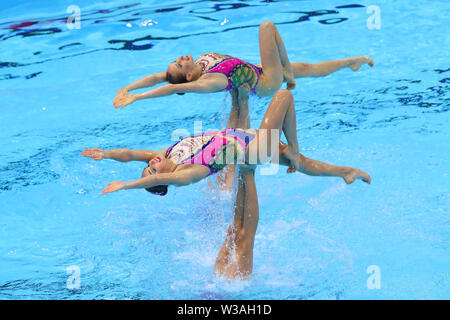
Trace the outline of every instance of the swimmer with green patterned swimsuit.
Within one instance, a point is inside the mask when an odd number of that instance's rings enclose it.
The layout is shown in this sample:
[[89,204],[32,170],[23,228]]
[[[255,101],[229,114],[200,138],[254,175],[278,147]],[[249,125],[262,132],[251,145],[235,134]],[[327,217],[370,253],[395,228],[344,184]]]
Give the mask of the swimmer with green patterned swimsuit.
[[[165,195],[169,185],[178,186],[183,186],[195,183],[209,176],[222,170],[226,164],[235,164],[241,167],[253,167],[269,162],[288,167],[287,173],[299,172],[314,176],[330,176],[341,177],[348,184],[352,183],[358,178],[369,184],[371,180],[367,173],[355,168],[331,165],[304,157],[299,151],[296,124],[296,118],[292,93],[287,90],[280,90],[274,95],[258,130],[242,128],[228,128],[221,131],[204,133],[183,139],[167,149],[159,151],[119,149],[111,150],[87,149],[82,152],[83,156],[99,160],[108,158],[124,162],[134,160],[147,162],[148,166],[142,173],[142,178],[129,182],[113,181],[102,192],[109,193],[125,189],[132,189],[143,188],[150,192]],[[287,145],[279,141],[283,132],[288,142]],[[239,88],[239,96],[246,94]],[[245,101],[249,99],[245,96],[241,99]]]
[[[260,25],[259,32],[259,40],[261,65],[254,65],[237,58],[216,53],[208,53],[201,56],[196,60],[190,55],[180,57],[169,65],[166,71],[150,75],[127,86],[120,89],[113,102],[115,108],[127,106],[137,100],[166,96],[177,93],[182,94],[190,92],[201,93],[210,93],[237,88],[246,83],[252,92],[260,96],[272,96],[281,86],[284,80],[287,84],[287,88],[292,89],[296,87],[295,78],[304,77],[321,77],[347,67],[356,72],[364,63],[373,66],[372,58],[365,57],[353,57],[341,60],[323,62],[314,64],[304,63],[290,63],[284,44],[275,25],[271,22],[265,22]],[[128,93],[133,90],[153,86],[165,82],[169,83],[147,92],[136,94]]]
[[[248,106],[248,87],[243,86],[231,91],[232,99],[232,107],[227,129],[217,132],[197,135],[183,139],[167,149],[160,151],[120,149],[108,150],[93,148],[83,150],[82,155],[96,160],[111,159],[123,162],[132,161],[143,161],[149,165],[142,171],[142,178],[129,182],[113,181],[103,190],[104,194],[121,190],[143,188],[149,192],[164,196],[168,191],[168,185],[183,186],[197,182],[213,174],[224,170],[224,165],[230,162],[239,165],[239,175],[234,206],[234,219],[228,230],[223,244],[220,249],[214,265],[214,273],[230,279],[246,278],[251,274],[253,266],[253,245],[259,217],[258,201],[254,173],[255,166],[269,160],[260,158],[266,150],[271,162],[289,167],[288,173],[299,172],[313,176],[330,176],[341,177],[348,185],[358,179],[368,183],[372,182],[369,174],[355,168],[331,165],[307,158],[298,152],[296,121],[292,92],[280,89],[274,96],[266,112],[258,130],[249,129]],[[281,131],[286,137],[288,145],[280,141]]]

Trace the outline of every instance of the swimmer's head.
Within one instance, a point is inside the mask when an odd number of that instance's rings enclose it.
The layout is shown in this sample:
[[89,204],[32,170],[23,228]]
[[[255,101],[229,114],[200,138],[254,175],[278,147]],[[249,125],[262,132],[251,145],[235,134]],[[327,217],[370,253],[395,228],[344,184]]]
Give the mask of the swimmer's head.
[[[162,173],[168,173],[173,171],[172,167],[167,159],[158,156],[151,160],[146,168],[145,167],[142,173],[142,177],[147,177],[145,176],[152,175]],[[168,185],[160,185],[149,188],[146,188],[145,190],[154,194],[162,196],[166,195],[168,191]]]
[[[167,69],[166,74],[166,81],[172,84],[177,84],[189,82],[194,80],[193,73],[195,65],[192,55],[183,56],[179,57],[176,61],[172,62]],[[183,93],[177,93],[180,94],[185,94]]]

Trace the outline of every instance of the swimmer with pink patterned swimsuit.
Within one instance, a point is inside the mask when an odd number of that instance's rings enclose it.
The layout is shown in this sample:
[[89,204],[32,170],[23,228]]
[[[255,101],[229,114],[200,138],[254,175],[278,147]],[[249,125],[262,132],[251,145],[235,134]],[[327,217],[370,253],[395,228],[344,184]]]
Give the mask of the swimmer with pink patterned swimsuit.
[[[166,149],[159,151],[122,149],[104,150],[94,148],[83,150],[82,155],[96,160],[111,159],[124,162],[133,160],[147,162],[148,166],[142,171],[142,178],[129,182],[113,181],[102,192],[109,193],[124,189],[130,189],[143,188],[152,193],[160,195],[166,195],[168,185],[181,186],[192,184],[220,171],[228,164],[238,164],[242,171],[253,170],[256,165],[264,164],[269,161],[288,167],[287,173],[300,172],[308,175],[319,176],[332,176],[341,177],[349,184],[360,178],[366,183],[370,183],[371,179],[369,175],[361,170],[349,167],[335,166],[307,158],[300,153],[297,138],[296,118],[292,93],[288,90],[277,90],[267,110],[258,130],[237,128],[228,128],[222,131],[209,132],[185,138]],[[237,90],[241,101],[248,99],[248,88],[241,88],[231,91],[234,102]],[[281,133],[284,133],[288,143],[287,145],[280,141]]]
[[224,90],[227,91],[237,88],[246,83],[253,93],[254,93],[260,77],[262,73],[262,68],[251,64],[239,59],[227,55],[223,55],[216,53],[208,53],[199,57],[194,63],[201,67],[202,75],[213,73],[220,73],[227,77],[228,85]]
[[[275,25],[271,22],[265,22],[260,25],[259,32],[259,41],[261,64],[255,65],[230,56],[213,53],[207,53],[194,61],[192,55],[182,56],[168,66],[166,71],[150,75],[120,89],[113,102],[115,108],[127,106],[137,100],[191,92],[200,93],[212,93],[239,87],[243,84],[248,84],[252,91],[259,96],[272,96],[281,86],[283,82],[287,82],[287,89],[294,89],[296,85],[295,78],[304,77],[321,77],[347,67],[356,72],[364,64],[374,65],[372,59],[367,57],[353,57],[341,60],[323,62],[314,64],[304,63],[290,63],[284,44]],[[170,83],[144,93],[136,94],[128,93],[133,90],[153,86],[165,82]]]

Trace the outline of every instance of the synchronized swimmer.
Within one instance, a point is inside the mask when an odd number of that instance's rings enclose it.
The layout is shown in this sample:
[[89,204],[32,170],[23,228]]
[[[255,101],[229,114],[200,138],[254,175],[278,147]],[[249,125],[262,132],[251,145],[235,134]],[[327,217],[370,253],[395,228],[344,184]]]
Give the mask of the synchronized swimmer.
[[[287,89],[294,89],[296,85],[295,78],[306,77],[321,77],[347,67],[354,71],[358,70],[363,64],[374,65],[372,59],[367,57],[353,57],[341,60],[323,62],[314,64],[304,63],[290,63],[284,44],[276,27],[272,22],[263,22],[259,28],[259,41],[261,64],[253,65],[240,59],[217,53],[206,53],[194,61],[192,55],[181,56],[169,65],[166,71],[150,75],[120,89],[113,102],[115,108],[127,106],[137,100],[166,96],[174,94],[195,93],[211,93],[238,88],[243,84],[247,84],[253,93],[263,97],[272,96],[281,86],[283,82],[287,82]],[[161,86],[147,92],[136,94],[128,93],[137,89],[154,86],[164,82],[169,82],[169,84]]]
[[[267,110],[258,130],[235,128],[228,128],[223,131],[204,133],[183,139],[167,149],[159,151],[122,149],[104,150],[94,148],[83,150],[82,155],[96,160],[111,159],[124,162],[136,160],[149,163],[142,173],[142,178],[131,182],[112,181],[103,191],[104,194],[124,189],[130,189],[143,188],[151,192],[162,195],[167,194],[167,186],[185,186],[199,181],[221,170],[228,164],[237,164],[241,166],[254,166],[266,163],[272,156],[274,145],[278,147],[280,157],[271,161],[290,168],[286,172],[291,173],[297,171],[308,175],[321,176],[333,176],[342,177],[346,183],[351,183],[358,178],[370,184],[370,176],[361,170],[349,167],[335,166],[307,158],[300,153],[296,132],[296,116],[294,106],[294,100],[291,92],[283,89],[276,92]],[[281,133],[285,134],[288,144],[286,145],[280,141]],[[255,159],[254,163],[249,162],[249,159]],[[271,134],[271,130],[276,130],[275,134]],[[241,89],[239,94],[246,94]]]
[[[132,161],[144,161],[148,166],[142,170],[142,178],[135,181],[127,182],[113,181],[103,190],[104,194],[126,189],[144,188],[149,192],[159,195],[166,195],[169,185],[182,186],[197,182],[215,173],[223,171],[224,166],[229,167],[236,163],[239,167],[234,208],[234,218],[228,229],[224,242],[217,255],[213,270],[216,275],[232,279],[243,279],[251,275],[253,268],[253,248],[259,217],[259,210],[255,179],[255,166],[269,160],[273,163],[288,167],[288,174],[296,171],[313,176],[334,176],[343,178],[348,185],[358,179],[371,183],[370,175],[356,168],[331,165],[305,157],[299,151],[296,129],[296,117],[292,93],[288,90],[280,90],[275,93],[258,130],[249,129],[248,106],[248,85],[232,90],[232,107],[227,127],[224,131],[206,133],[183,139],[167,149],[159,151],[122,149],[104,150],[94,148],[83,150],[82,155],[96,160],[111,159],[123,162]],[[282,131],[288,140],[287,145],[280,141]],[[232,176],[233,170],[225,173],[226,178]]]
[[[115,108],[127,106],[137,100],[192,92],[207,93],[229,91],[232,97],[232,106],[226,130],[203,133],[182,139],[170,147],[159,151],[122,149],[104,150],[97,148],[86,149],[80,154],[95,160],[110,159],[123,162],[142,161],[147,164],[138,180],[128,182],[112,181],[103,191],[104,195],[121,190],[142,188],[151,193],[163,196],[167,194],[169,186],[185,186],[202,180],[216,173],[222,173],[218,178],[219,186],[224,185],[230,188],[234,180],[235,168],[239,167],[234,208],[234,217],[214,264],[214,273],[229,279],[245,278],[251,274],[253,266],[253,246],[259,218],[259,210],[255,179],[255,166],[269,162],[287,167],[287,173],[301,172],[307,175],[341,177],[349,185],[359,178],[370,185],[371,176],[357,168],[333,165],[307,158],[299,152],[296,117],[293,94],[288,90],[280,89],[283,82],[287,82],[287,89],[294,89],[296,85],[295,78],[304,77],[321,77],[347,67],[356,72],[364,63],[373,66],[372,58],[356,57],[313,64],[305,63],[290,63],[282,40],[275,25],[270,22],[263,22],[259,29],[259,39],[261,64],[254,65],[237,58],[216,53],[207,53],[194,60],[191,55],[180,57],[169,65],[166,71],[150,75],[119,90],[113,102]],[[258,130],[250,129],[248,113],[248,93],[264,97],[273,96]],[[164,82],[170,83],[141,94],[133,94],[128,91],[153,86]],[[287,138],[287,145],[280,140],[282,133]],[[226,183],[220,183],[220,178]]]

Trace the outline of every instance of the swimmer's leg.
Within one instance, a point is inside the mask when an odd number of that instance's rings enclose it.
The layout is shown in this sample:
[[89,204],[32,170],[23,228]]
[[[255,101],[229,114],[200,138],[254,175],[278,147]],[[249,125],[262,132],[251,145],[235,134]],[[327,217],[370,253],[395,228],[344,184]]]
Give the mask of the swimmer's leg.
[[241,167],[238,188],[235,205],[235,212],[233,225],[229,227],[225,241],[220,250],[214,266],[214,273],[218,275],[223,275],[229,279],[244,278],[251,274],[253,266],[253,253],[254,239],[257,228],[259,217],[258,201],[253,169],[247,170]]
[[353,57],[345,59],[332,61],[327,61],[313,64],[309,63],[292,63],[292,67],[293,73],[295,78],[304,77],[323,77],[337,71],[348,67],[354,71],[357,71],[362,65],[367,63],[371,68],[374,64],[372,59],[368,57],[360,56],[362,57]]
[[295,155],[290,154],[290,152],[286,144],[280,141],[279,150],[280,157],[279,160],[279,164],[285,166],[290,166],[290,162],[289,158],[298,157],[300,163],[299,167],[297,171],[311,176],[324,176],[339,177],[343,178],[346,183],[349,184],[353,183],[356,179],[360,179],[369,184],[371,183],[371,178],[369,174],[358,169],[350,167],[342,166],[337,166],[329,164],[308,158],[299,153]]
[[[289,90],[278,90],[275,94],[265,114],[260,126],[259,130],[257,130],[257,139],[253,139],[249,144],[249,153],[251,153],[254,160],[256,158],[259,164],[265,163],[265,159],[272,157],[272,146],[277,149],[280,141],[281,133],[283,132],[288,142],[288,147],[292,154],[297,154],[299,151],[296,124],[296,117],[294,104],[294,100],[292,94]],[[299,168],[299,160],[296,156],[290,159],[292,166],[289,170],[294,171]],[[277,159],[272,159],[272,161],[277,162]]]
[[235,89],[230,92],[232,99],[232,109],[229,120],[227,124],[227,128],[233,128],[250,129],[250,123],[248,103],[248,95],[250,88],[244,85],[240,88]]
[[292,89],[295,88],[295,81],[292,67],[287,55],[286,49],[279,33],[276,27],[272,22],[266,21],[261,24],[259,30],[259,40],[261,63],[263,71],[257,87],[257,93],[261,96],[270,96],[281,87],[283,80],[286,80],[288,89]]
[[[248,95],[243,99],[240,98],[238,89],[233,89],[230,93],[232,97],[232,107],[230,113],[229,119],[227,124],[227,128],[234,128],[249,129],[250,125],[249,113],[248,104]],[[220,190],[232,191],[236,169],[236,167],[234,164],[229,164],[222,170],[218,174],[216,180]]]
[[235,250],[235,244],[237,229],[239,226],[238,220],[242,219],[244,211],[245,189],[243,184],[241,180],[238,183],[237,192],[234,205],[234,219],[233,224],[229,226],[225,240],[218,253],[213,270],[214,274],[221,276],[225,276],[230,279],[229,275],[235,274],[237,271],[237,267],[236,260],[234,256]]
[[229,192],[233,190],[234,183],[236,170],[236,165],[234,164],[229,164],[218,173],[216,178],[216,182],[218,187],[220,191],[225,191]]

